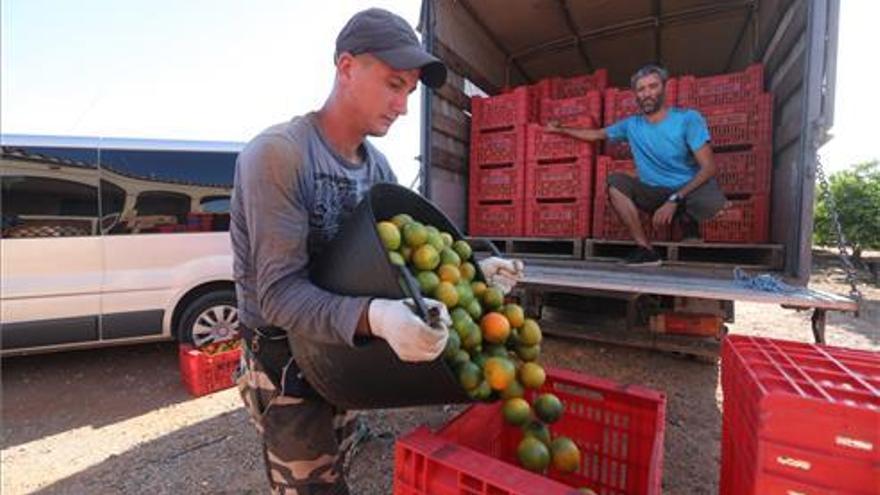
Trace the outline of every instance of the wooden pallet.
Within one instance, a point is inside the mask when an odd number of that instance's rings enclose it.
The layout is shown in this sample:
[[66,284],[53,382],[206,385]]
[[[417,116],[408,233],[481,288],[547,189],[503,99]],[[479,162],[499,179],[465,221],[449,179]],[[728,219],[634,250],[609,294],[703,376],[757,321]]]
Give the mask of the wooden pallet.
[[469,240],[473,245],[475,251],[479,252],[488,251],[483,241],[492,242],[501,254],[514,255],[521,258],[545,258],[568,259],[582,259],[584,239],[578,238],[526,238],[515,237],[511,238],[473,238]]
[[[736,266],[767,270],[782,270],[784,262],[784,247],[779,244],[755,244],[656,242],[651,244],[664,260],[664,264],[708,266]],[[635,242],[628,240],[609,240],[588,239],[584,240],[584,260],[615,260],[624,258],[636,246]]]

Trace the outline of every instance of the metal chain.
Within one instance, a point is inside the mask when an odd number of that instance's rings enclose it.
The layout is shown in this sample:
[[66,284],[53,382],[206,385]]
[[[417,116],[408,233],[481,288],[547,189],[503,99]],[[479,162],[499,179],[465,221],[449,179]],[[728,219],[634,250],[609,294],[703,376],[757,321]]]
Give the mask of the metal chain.
[[855,268],[848,250],[852,250],[852,246],[847,243],[839,217],[836,203],[832,194],[830,186],[824,172],[824,168],[818,152],[816,155],[816,175],[820,188],[820,193],[825,202],[833,224],[834,228],[839,257],[844,268],[846,281],[848,282],[851,288],[849,295],[858,302],[862,299],[862,295],[857,285],[857,278]]

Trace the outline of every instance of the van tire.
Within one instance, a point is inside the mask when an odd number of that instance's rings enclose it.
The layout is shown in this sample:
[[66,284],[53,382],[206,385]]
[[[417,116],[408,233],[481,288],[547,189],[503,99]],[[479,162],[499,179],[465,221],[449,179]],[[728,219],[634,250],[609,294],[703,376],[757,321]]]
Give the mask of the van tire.
[[216,341],[229,340],[236,337],[235,332],[238,327],[238,315],[235,291],[226,289],[210,292],[202,295],[193,300],[185,309],[181,315],[176,332],[178,341],[199,346],[209,344]]

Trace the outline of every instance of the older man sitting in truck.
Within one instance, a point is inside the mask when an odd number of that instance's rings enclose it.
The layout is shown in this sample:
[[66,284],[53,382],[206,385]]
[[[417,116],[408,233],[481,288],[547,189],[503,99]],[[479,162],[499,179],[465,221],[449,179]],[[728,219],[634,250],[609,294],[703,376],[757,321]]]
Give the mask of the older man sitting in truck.
[[648,65],[638,70],[631,78],[631,85],[642,113],[624,118],[603,129],[594,129],[567,127],[551,121],[546,130],[590,142],[607,139],[613,141],[624,140],[629,143],[635,162],[637,178],[621,173],[611,174],[607,180],[608,192],[612,206],[629,231],[637,245],[624,262],[629,265],[660,265],[662,260],[654,249],[640,221],[639,210],[651,213],[653,226],[669,227],[675,219],[680,223],[684,241],[700,240],[699,222],[713,217],[726,205],[726,199],[714,177],[716,172],[707,124],[701,114],[695,110],[667,106],[665,100],[665,87],[668,76],[667,70],[655,65]]

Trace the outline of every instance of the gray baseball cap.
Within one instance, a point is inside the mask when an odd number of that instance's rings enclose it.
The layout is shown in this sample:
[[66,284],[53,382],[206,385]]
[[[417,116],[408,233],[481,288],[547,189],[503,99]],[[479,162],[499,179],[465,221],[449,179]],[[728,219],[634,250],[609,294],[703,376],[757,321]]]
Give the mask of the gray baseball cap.
[[435,89],[440,87],[445,83],[447,72],[446,66],[437,58],[423,49],[412,27],[401,17],[389,11],[377,8],[372,8],[355,14],[340,31],[336,41],[336,58],[345,51],[354,55],[369,53],[375,56],[396,70],[420,69],[420,80],[426,85]]

